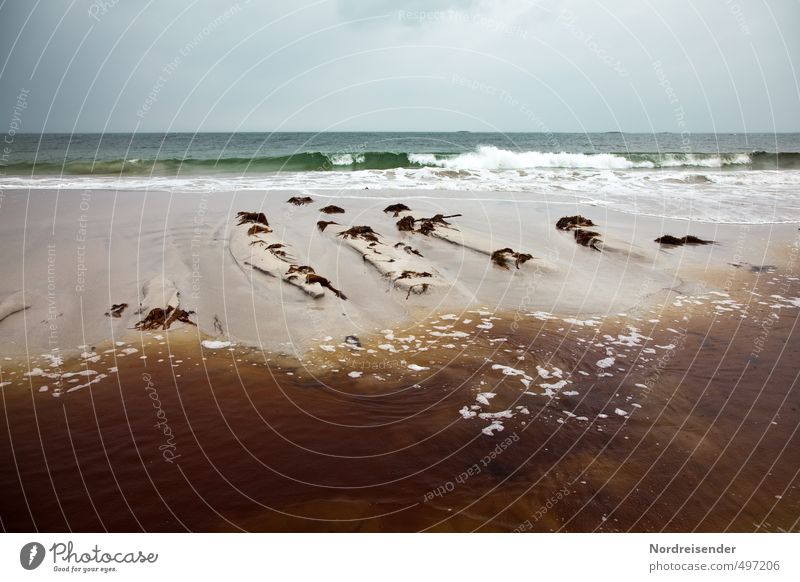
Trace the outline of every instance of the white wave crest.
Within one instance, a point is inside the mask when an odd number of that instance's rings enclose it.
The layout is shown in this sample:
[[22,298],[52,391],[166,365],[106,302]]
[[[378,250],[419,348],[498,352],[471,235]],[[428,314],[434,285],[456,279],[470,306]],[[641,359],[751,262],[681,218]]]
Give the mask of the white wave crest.
[[[611,154],[554,153],[533,151],[515,152],[491,146],[479,146],[475,152],[466,153],[451,157],[439,157],[428,154],[409,154],[410,161],[425,165],[433,165],[450,169],[479,170],[491,170],[551,168],[628,169],[638,167],[635,163],[619,155]],[[641,167],[654,167],[653,162],[645,162]]]
[[730,156],[716,156],[704,157],[691,154],[663,154],[662,158],[659,162],[659,167],[679,167],[688,166],[717,168],[729,165],[743,165],[752,163],[749,155],[745,154],[741,154]]
[[707,156],[688,154],[668,154],[654,155],[654,159],[648,159],[643,155],[632,154],[630,159],[622,155],[608,153],[588,154],[580,153],[527,151],[523,152],[516,152],[499,148],[495,146],[479,146],[476,151],[452,156],[446,156],[430,154],[408,154],[409,161],[424,166],[434,166],[459,170],[510,170],[560,168],[565,169],[593,169],[604,170],[652,169],[659,167],[721,167],[727,165],[748,164],[752,161],[746,153],[730,156]]
[[433,154],[413,154],[408,154],[408,158],[411,163],[417,164],[425,166],[432,166],[439,165],[436,156]]
[[345,166],[352,165],[355,163],[363,163],[366,157],[362,154],[357,154],[355,155],[347,153],[342,153],[340,154],[325,154],[325,156],[333,166]]

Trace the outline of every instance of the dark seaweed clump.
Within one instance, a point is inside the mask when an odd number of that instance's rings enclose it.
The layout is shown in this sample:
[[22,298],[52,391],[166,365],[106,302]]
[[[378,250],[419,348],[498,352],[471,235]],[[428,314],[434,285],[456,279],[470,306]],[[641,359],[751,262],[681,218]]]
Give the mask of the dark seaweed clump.
[[688,235],[680,238],[670,235],[665,235],[655,239],[655,242],[663,245],[680,246],[688,244],[691,245],[706,245],[715,243],[712,241],[704,240],[692,235]]
[[116,304],[112,305],[110,310],[104,314],[108,317],[120,318],[124,310],[128,307],[128,303],[122,303],[120,304]]
[[332,285],[328,279],[315,273],[314,269],[312,267],[304,265],[291,265],[286,273],[289,280],[293,279],[299,276],[304,277],[306,284],[318,284],[324,288],[326,288],[339,298],[343,300],[347,300],[347,297],[339,290]]
[[415,231],[425,235],[429,235],[439,227],[447,227],[451,225],[446,219],[462,216],[461,214],[454,214],[445,216],[441,214],[437,214],[432,217],[416,219],[409,215],[404,217],[396,223],[397,226],[400,231]]
[[401,203],[396,203],[398,204],[393,204],[386,207],[382,212],[389,213],[393,213],[393,217],[398,217],[401,211],[402,212],[408,211],[412,210],[406,205]]
[[399,242],[394,245],[394,248],[402,248],[406,253],[414,255],[421,257],[423,256],[420,252],[409,245],[407,245],[402,242]]
[[248,236],[255,236],[262,233],[267,234],[271,233],[272,229],[266,226],[259,224],[253,224],[248,230]]
[[380,235],[373,230],[370,226],[355,226],[341,232],[336,235],[345,238],[361,239],[366,241],[375,243],[380,242],[378,238]]
[[588,247],[600,252],[601,250],[598,246],[601,242],[600,233],[579,228],[573,231],[576,242],[583,246]]
[[518,269],[520,265],[525,263],[533,258],[532,254],[514,252],[512,248],[503,248],[492,253],[491,260],[498,266],[505,269],[509,269],[509,264],[513,258],[515,268]]
[[159,329],[166,330],[175,322],[180,322],[195,325],[189,318],[195,311],[187,311],[177,307],[169,306],[165,309],[159,308],[152,308],[146,317],[135,325],[136,329],[141,330],[155,330]]
[[330,205],[320,209],[320,212],[328,214],[340,214],[345,213],[345,210],[342,208],[334,205]]
[[239,220],[238,225],[242,225],[248,223],[254,223],[261,224],[268,227],[269,225],[266,217],[263,212],[238,212],[237,216]]
[[580,215],[561,217],[556,224],[556,228],[560,230],[568,230],[583,227],[591,227],[596,225],[591,220]]
[[430,272],[420,272],[408,270],[404,270],[396,279],[424,278],[428,278],[433,276]]
[[338,224],[340,224],[334,221],[318,221],[317,223],[317,227],[322,233],[329,226]]

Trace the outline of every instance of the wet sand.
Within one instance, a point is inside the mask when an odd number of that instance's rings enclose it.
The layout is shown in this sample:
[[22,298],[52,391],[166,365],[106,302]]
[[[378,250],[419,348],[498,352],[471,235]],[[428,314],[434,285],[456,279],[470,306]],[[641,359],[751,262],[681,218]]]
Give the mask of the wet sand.
[[30,364],[7,360],[4,365],[0,435],[0,514],[5,531],[795,531],[800,519],[797,365],[800,349],[797,325],[800,287],[791,262],[773,270],[742,266],[706,271],[706,290],[689,295],[671,292],[623,312],[577,319],[543,312],[458,311],[439,313],[389,332],[360,336],[361,350],[330,340],[299,358],[241,346],[201,351],[198,329],[189,326],[95,346],[97,361],[68,360],[60,368],[65,387],[80,385],[95,376],[63,378],[65,372],[91,369],[109,374],[101,382],[52,398],[53,377],[24,375]]
[[[441,191],[311,192],[314,202],[299,207],[286,202],[298,192],[232,192],[58,191],[6,191],[0,214],[0,237],[5,248],[0,285],[0,330],[4,337],[0,355],[26,358],[57,350],[61,356],[78,356],[85,346],[124,337],[153,307],[174,306],[194,313],[192,319],[207,336],[299,355],[320,343],[320,338],[370,334],[440,313],[467,308],[514,312],[541,310],[579,317],[623,311],[669,288],[691,293],[699,271],[722,268],[733,262],[760,266],[784,262],[797,232],[795,225],[720,225],[625,214],[586,204],[571,204],[512,193]],[[593,219],[603,252],[575,244],[574,232],[555,229],[559,217],[582,214]],[[430,217],[461,214],[428,235],[398,230],[398,219]],[[663,234],[699,236],[719,244],[665,249],[653,240]],[[504,248],[533,257],[519,267],[500,268],[489,255]],[[238,212],[264,213],[272,233],[249,235],[253,223],[238,226]],[[370,241],[343,236],[346,229],[367,225],[379,234],[378,253],[367,253]],[[348,298],[341,299],[319,284],[303,285],[304,274],[290,273],[291,268],[311,268]],[[397,217],[382,210],[394,202],[405,202],[412,210]],[[328,216],[320,210],[333,201],[347,212]],[[114,305],[128,305],[117,317],[104,317]],[[339,222],[320,232],[316,223],[322,219]],[[403,278],[403,271],[428,273],[430,277]]]

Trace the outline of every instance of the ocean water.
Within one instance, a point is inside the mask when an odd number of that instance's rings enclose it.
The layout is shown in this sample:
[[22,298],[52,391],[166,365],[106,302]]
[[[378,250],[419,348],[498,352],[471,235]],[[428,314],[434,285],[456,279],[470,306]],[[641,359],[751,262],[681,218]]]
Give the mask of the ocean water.
[[0,188],[66,188],[145,189],[163,191],[219,191],[289,189],[342,191],[342,196],[382,196],[381,191],[407,189],[410,196],[430,196],[432,191],[464,192],[463,196],[592,204],[626,212],[718,222],[800,222],[800,134],[628,134],[620,133],[576,134],[538,133],[350,133],[275,133],[73,134],[17,135],[0,162]]

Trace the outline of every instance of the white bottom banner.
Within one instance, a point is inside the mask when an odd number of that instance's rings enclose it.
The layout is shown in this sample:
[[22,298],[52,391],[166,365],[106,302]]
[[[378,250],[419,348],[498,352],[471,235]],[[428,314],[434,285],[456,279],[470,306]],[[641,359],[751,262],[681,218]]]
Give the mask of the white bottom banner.
[[662,580],[799,580],[798,557],[800,538],[795,534],[533,534],[523,535],[473,534],[24,534],[3,534],[0,538],[0,580],[167,580],[193,574],[204,580],[220,576],[233,580],[270,579],[289,575],[291,579],[336,581],[434,579],[488,580],[510,575],[539,579],[551,576],[621,581]]

